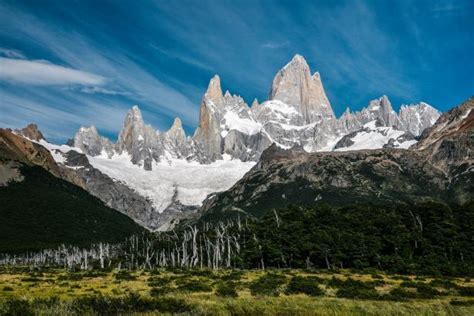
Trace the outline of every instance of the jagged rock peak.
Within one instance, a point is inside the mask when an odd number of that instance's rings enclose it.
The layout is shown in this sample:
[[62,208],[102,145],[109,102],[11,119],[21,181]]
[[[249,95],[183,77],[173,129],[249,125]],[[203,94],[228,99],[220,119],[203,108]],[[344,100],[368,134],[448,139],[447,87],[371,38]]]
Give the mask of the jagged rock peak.
[[41,132],[36,124],[31,123],[24,128],[15,130],[16,133],[35,141],[38,141],[45,138]]
[[430,105],[424,102],[420,102],[419,104],[402,105],[399,112],[399,116],[402,124],[402,129],[409,131],[413,134],[417,136],[421,134],[425,129],[433,125],[439,117],[440,117],[441,113]]
[[182,140],[184,141],[186,137],[180,118],[176,117],[171,127],[166,133],[168,136],[176,140]]
[[257,107],[259,104],[258,100],[259,99],[255,98],[252,103],[251,105],[251,109],[252,107],[253,109]]
[[209,100],[214,101],[212,102],[218,103],[222,100],[223,96],[221,85],[220,77],[216,74],[210,81],[206,92],[204,97]]
[[88,127],[81,126],[77,133],[76,133],[72,142],[73,146],[81,149],[83,153],[93,156],[96,156],[101,154],[104,149],[109,155],[112,151],[112,144],[109,140],[105,138],[100,136],[95,126],[92,125]]
[[139,105],[134,105],[128,112],[126,117],[126,121],[129,118],[134,121],[141,120],[143,120],[143,117],[141,111],[138,106]]
[[171,130],[178,129],[182,129],[182,122],[180,118],[178,117],[177,116],[174,120],[174,121],[171,128],[169,129]]
[[324,90],[319,73],[311,74],[310,69],[306,61],[302,56],[297,54],[292,60],[279,71],[274,78],[270,92],[270,100],[278,100],[294,107],[303,117],[306,124],[319,121],[323,118],[334,118],[334,114],[329,101]]

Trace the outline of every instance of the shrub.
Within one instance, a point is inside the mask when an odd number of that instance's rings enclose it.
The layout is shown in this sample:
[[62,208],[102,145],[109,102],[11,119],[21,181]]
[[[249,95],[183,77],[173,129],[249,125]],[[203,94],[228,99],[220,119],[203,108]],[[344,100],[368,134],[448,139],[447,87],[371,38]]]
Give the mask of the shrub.
[[336,294],[337,297],[345,298],[364,299],[378,299],[380,296],[377,291],[376,291],[372,282],[364,282],[356,280],[349,278],[346,281],[332,278],[334,279],[330,281],[333,286],[337,284],[338,290]]
[[388,295],[386,295],[382,298],[386,299],[398,301],[404,301],[409,298],[416,298],[417,296],[416,292],[414,291],[410,291],[405,288],[398,287],[391,290]]
[[4,315],[19,316],[33,316],[34,312],[30,302],[28,300],[15,298],[10,298],[3,302],[3,309],[0,309],[0,314]]
[[434,287],[441,287],[447,289],[454,289],[458,287],[453,281],[445,279],[433,279],[429,284]]
[[459,294],[462,296],[474,296],[474,287],[465,287],[459,286],[458,289]]
[[78,281],[83,279],[83,275],[82,274],[72,273],[68,273],[70,274],[60,275],[57,279],[59,280],[63,280]]
[[419,283],[413,288],[416,288],[416,291],[410,291],[405,288],[401,287],[395,288],[390,291],[390,295],[392,299],[430,299],[434,298],[442,293],[428,285],[423,283]]
[[115,279],[118,280],[123,280],[130,281],[135,280],[138,278],[129,272],[125,270],[121,270],[115,274]]
[[148,285],[151,287],[158,287],[163,286],[168,284],[173,280],[169,277],[150,277],[147,281]]
[[420,283],[419,285],[418,283],[417,290],[418,298],[425,299],[431,299],[442,294],[442,293],[437,290],[429,285],[428,284]]
[[4,292],[10,292],[15,290],[13,288],[9,286],[5,286],[3,289]]
[[236,290],[236,284],[232,282],[224,282],[226,283],[221,283],[217,286],[216,293],[217,296],[226,297],[238,297],[238,294]]
[[178,283],[178,290],[188,292],[210,292],[212,291],[212,287],[206,282],[199,280],[179,280],[181,281],[176,283]]
[[391,279],[396,280],[408,281],[412,280],[408,277],[400,275],[394,275],[396,276],[392,276]]
[[270,273],[266,273],[268,274],[263,275],[251,283],[249,287],[252,295],[278,296],[280,293],[280,289],[282,285],[286,282],[286,276]]
[[109,297],[100,295],[77,298],[73,301],[73,305],[76,311],[80,314],[92,311],[102,315],[113,315],[122,313],[139,312],[158,311],[164,313],[183,313],[191,311],[191,306],[181,299],[171,298],[153,298],[151,299],[142,297],[136,294],[131,294],[125,297]]
[[27,278],[22,278],[21,281],[24,282],[30,282],[34,283],[42,281],[40,280],[42,279],[35,277],[25,277]]
[[227,273],[221,276],[221,280],[226,281],[239,281],[242,277],[244,273],[245,272],[237,270],[233,270],[229,273]]
[[174,289],[168,286],[162,286],[158,287],[155,287],[150,290],[150,296],[156,297],[157,296],[162,296],[166,294],[170,293],[174,291]]
[[297,294],[301,293],[306,294],[311,296],[315,296],[324,295],[324,291],[318,287],[318,279],[313,277],[308,277],[294,276],[290,281],[286,288],[285,294],[289,295],[292,294]]
[[193,276],[214,277],[214,273],[212,270],[208,269],[199,270],[195,269],[197,270],[187,270],[187,274]]
[[409,281],[404,281],[402,282],[401,282],[399,286],[401,287],[410,288],[417,288],[418,284],[417,282]]
[[383,279],[383,276],[378,274],[373,274],[370,276],[374,279]]
[[339,289],[336,294],[336,296],[341,298],[362,299],[379,299],[380,296],[378,292],[373,287],[363,288],[348,286],[349,287],[344,287]]
[[474,306],[474,300],[459,300],[455,299],[450,301],[450,304],[456,306]]

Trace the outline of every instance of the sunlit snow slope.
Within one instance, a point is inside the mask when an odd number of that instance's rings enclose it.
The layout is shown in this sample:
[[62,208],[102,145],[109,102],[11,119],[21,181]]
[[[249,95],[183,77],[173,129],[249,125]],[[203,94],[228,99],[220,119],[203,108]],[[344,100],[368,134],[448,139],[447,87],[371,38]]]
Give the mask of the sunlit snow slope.
[[159,212],[163,211],[171,202],[176,190],[177,194],[175,198],[185,205],[200,205],[207,195],[215,192],[227,190],[254,166],[255,162],[245,162],[227,159],[216,161],[210,164],[200,164],[196,162],[188,162],[184,160],[173,160],[154,163],[152,171],[147,171],[136,165],[132,164],[128,155],[115,155],[109,159],[105,154],[94,157],[88,156],[90,163],[95,167],[112,178],[125,183],[140,194],[150,199]]

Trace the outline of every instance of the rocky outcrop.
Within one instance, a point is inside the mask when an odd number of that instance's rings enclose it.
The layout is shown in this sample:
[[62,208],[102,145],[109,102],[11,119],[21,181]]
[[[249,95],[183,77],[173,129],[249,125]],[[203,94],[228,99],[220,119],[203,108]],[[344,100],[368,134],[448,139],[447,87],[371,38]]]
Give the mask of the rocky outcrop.
[[412,147],[412,149],[423,153],[426,161],[434,165],[445,173],[450,180],[450,185],[452,193],[456,198],[457,203],[462,204],[471,201],[474,188],[474,97],[472,97],[458,107],[454,108],[440,116],[435,125],[425,130],[422,134],[419,142]]
[[441,114],[440,112],[428,104],[423,102],[413,105],[402,105],[399,112],[399,116],[401,124],[399,128],[406,131],[416,136],[419,136],[426,129],[432,126],[437,120]]
[[84,153],[93,156],[99,155],[103,152],[107,153],[110,157],[113,153],[113,145],[111,141],[104,137],[100,136],[95,126],[88,127],[81,127],[74,137],[74,139],[68,144],[80,149]]
[[368,149],[389,148],[408,148],[416,142],[415,136],[410,133],[402,131],[394,127],[387,127],[382,119],[377,119],[366,124],[360,129],[344,136],[338,141],[334,147],[333,151],[342,151]]
[[59,168],[56,163],[51,154],[46,148],[24,137],[14,134],[10,129],[0,129],[0,157],[2,161],[16,161],[31,166],[36,165],[41,167],[58,177],[60,177],[61,173]]
[[311,123],[326,118],[333,118],[335,117],[328,99],[323,88],[319,73],[317,72],[312,76],[308,65],[305,59],[299,55],[295,55],[291,61],[277,73],[273,81],[269,98],[271,100],[278,100],[296,109],[301,114],[303,121],[301,125]]
[[151,162],[154,160],[159,160],[159,157],[164,153],[159,133],[150,126],[145,124],[140,110],[138,106],[134,106],[127,114],[115,148],[120,155],[125,152],[130,155],[132,163],[142,166],[147,170],[151,170],[152,167]]
[[24,128],[15,130],[15,134],[16,133],[34,141],[39,141],[42,139],[46,140],[45,139],[44,135],[39,130],[37,125],[31,123]]

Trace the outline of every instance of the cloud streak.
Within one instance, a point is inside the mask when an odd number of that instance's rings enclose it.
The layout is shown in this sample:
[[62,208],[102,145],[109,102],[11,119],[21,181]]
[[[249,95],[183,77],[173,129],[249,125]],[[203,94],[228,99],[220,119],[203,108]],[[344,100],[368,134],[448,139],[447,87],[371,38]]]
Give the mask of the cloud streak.
[[105,78],[95,74],[74,69],[58,65],[52,64],[46,61],[38,60],[29,60],[5,58],[0,57],[0,80],[13,81],[15,82],[41,86],[46,85],[101,85],[105,82]]

